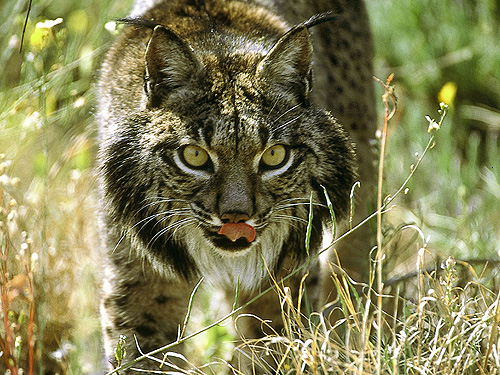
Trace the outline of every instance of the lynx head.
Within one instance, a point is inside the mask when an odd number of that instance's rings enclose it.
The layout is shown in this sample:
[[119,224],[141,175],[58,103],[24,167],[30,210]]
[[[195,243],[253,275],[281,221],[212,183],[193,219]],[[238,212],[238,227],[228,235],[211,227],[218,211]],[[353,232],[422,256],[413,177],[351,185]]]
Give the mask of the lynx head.
[[[141,51],[114,69],[108,66],[104,73],[106,84],[114,87],[108,93],[101,88],[103,105],[100,153],[102,182],[110,220],[121,230],[139,252],[163,271],[173,271],[188,277],[199,274],[214,273],[219,282],[232,284],[239,278],[245,288],[256,287],[264,275],[263,261],[269,270],[276,269],[287,255],[297,260],[305,257],[305,235],[309,213],[309,200],[312,192],[314,212],[311,251],[320,247],[324,223],[330,216],[325,203],[324,188],[331,199],[337,218],[343,217],[348,208],[350,189],[355,180],[354,152],[346,133],[328,112],[314,108],[309,99],[311,88],[312,47],[307,27],[302,24],[283,33],[235,30],[236,23],[183,34],[161,24],[150,28]],[[131,92],[126,105],[113,98],[127,90]],[[123,80],[127,74],[135,77],[125,84]]]

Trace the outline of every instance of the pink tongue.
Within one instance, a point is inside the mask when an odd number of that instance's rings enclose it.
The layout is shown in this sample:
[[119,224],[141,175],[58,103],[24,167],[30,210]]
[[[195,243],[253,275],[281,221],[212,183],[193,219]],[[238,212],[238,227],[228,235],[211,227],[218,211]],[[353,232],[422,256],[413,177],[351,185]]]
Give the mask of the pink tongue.
[[234,242],[240,238],[244,237],[248,242],[252,242],[255,238],[256,234],[255,229],[251,225],[244,223],[224,223],[220,229],[217,233],[220,235],[224,235],[233,242]]

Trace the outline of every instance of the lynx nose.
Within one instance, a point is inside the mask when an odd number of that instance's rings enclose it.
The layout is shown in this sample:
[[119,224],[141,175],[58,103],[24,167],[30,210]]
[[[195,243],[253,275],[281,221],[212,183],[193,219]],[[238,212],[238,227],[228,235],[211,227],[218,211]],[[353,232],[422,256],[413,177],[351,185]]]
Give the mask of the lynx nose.
[[249,216],[247,214],[238,212],[231,212],[227,213],[224,213],[221,217],[222,221],[225,223],[237,223],[244,222],[248,220],[249,220]]

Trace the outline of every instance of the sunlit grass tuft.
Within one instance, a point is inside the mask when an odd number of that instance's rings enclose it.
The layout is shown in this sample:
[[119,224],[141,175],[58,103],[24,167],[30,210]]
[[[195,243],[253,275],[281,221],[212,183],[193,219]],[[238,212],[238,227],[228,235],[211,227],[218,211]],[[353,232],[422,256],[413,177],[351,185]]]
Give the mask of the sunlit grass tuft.
[[[308,317],[301,314],[297,302],[292,300],[287,290],[283,290],[283,313],[284,331],[255,340],[245,342],[244,346],[252,352],[253,363],[266,370],[266,374],[330,374],[334,373],[353,374],[431,374],[435,375],[456,374],[500,374],[499,337],[499,323],[500,315],[498,290],[493,291],[473,280],[468,281],[464,287],[457,287],[457,264],[449,257],[442,271],[431,275],[420,269],[416,277],[422,285],[422,295],[414,299],[385,295],[386,300],[398,298],[400,312],[396,315],[378,310],[376,301],[361,301],[354,298],[345,299],[348,293],[340,293],[337,305],[329,314],[315,313]],[[341,276],[336,278],[338,288],[351,287],[350,282]],[[381,353],[377,353],[376,336],[380,334],[383,344]],[[383,330],[377,330],[379,312],[383,317]],[[471,267],[465,263],[459,267]],[[354,308],[343,309],[340,305]],[[333,315],[335,319],[328,319]]]

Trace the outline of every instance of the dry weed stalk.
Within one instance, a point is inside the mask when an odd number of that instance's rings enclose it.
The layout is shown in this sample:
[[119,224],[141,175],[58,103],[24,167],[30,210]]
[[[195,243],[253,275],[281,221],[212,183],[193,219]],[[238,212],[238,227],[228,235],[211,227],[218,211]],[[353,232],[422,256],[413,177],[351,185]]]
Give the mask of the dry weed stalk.
[[0,330],[0,344],[1,356],[7,371],[13,375],[21,374],[25,372],[29,375],[33,375],[35,366],[35,313],[34,290],[31,246],[31,241],[25,232],[21,233],[21,240],[20,249],[16,249],[11,236],[11,232],[18,232],[16,202],[14,198],[5,191],[5,187],[12,187],[17,184],[16,179],[8,177],[7,168],[9,162],[4,160],[4,156],[0,155],[0,215],[0,295],[2,322],[2,330]]

